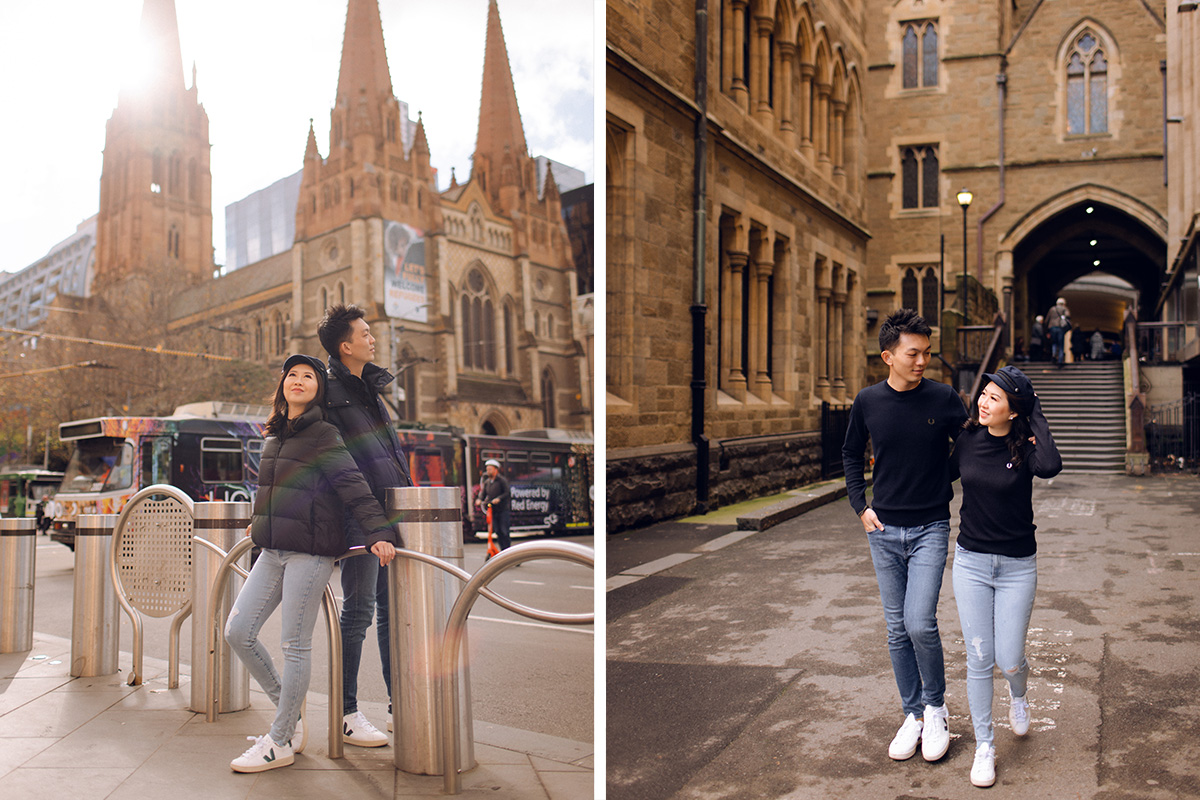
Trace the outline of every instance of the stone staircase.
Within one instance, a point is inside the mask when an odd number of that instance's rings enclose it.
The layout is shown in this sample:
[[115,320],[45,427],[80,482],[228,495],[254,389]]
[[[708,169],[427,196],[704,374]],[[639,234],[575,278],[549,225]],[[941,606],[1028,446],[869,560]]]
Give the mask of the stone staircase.
[[1059,369],[1048,363],[1033,362],[1018,365],[1031,380],[1039,397],[1056,443],[1063,458],[1064,472],[1123,472],[1125,467],[1126,424],[1122,365],[1120,361],[1072,363]]

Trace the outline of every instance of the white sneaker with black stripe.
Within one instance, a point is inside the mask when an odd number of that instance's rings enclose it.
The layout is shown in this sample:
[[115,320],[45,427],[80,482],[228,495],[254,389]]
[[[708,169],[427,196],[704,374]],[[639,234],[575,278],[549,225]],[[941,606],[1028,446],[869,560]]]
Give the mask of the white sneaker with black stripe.
[[351,714],[345,715],[343,719],[343,742],[362,747],[376,747],[388,745],[389,740],[387,734],[380,731],[371,724],[359,710]]
[[281,745],[273,742],[268,734],[260,737],[246,737],[255,743],[240,756],[231,762],[231,767],[233,771],[241,773],[254,773],[294,764],[294,752],[290,743]]

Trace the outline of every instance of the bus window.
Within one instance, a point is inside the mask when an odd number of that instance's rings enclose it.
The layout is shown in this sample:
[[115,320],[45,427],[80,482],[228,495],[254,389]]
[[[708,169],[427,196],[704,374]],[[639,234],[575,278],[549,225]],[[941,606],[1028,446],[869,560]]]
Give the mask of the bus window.
[[128,488],[132,485],[133,446],[122,439],[105,437],[93,439],[79,440],[67,468],[62,485],[65,491],[78,492],[89,492],[108,491]]
[[221,483],[230,482],[239,483],[243,481],[242,445],[240,439],[222,439],[208,437],[201,439],[201,474],[203,483]]
[[445,486],[445,473],[443,457],[440,450],[429,448],[417,448],[411,451],[410,460],[413,483],[416,486]]
[[170,438],[164,437],[154,437],[141,441],[142,473],[142,486],[171,482],[171,465],[172,443]]

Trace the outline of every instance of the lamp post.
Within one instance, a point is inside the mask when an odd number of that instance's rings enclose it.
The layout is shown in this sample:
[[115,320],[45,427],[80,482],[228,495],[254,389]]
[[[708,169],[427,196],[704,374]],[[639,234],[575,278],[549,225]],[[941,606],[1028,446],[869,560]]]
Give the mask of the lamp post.
[[964,188],[955,195],[963,211],[963,302],[964,326],[969,326],[969,295],[967,282],[968,278],[967,247],[967,212],[973,198],[972,194],[968,189]]

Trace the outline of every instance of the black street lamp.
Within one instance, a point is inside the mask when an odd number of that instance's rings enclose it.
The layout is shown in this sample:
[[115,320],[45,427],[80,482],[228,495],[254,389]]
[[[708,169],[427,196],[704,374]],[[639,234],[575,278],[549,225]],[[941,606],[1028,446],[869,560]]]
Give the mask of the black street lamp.
[[967,212],[973,198],[972,194],[968,189],[964,188],[955,195],[963,211],[963,302],[964,326],[969,326],[969,296],[968,287],[967,220]]

